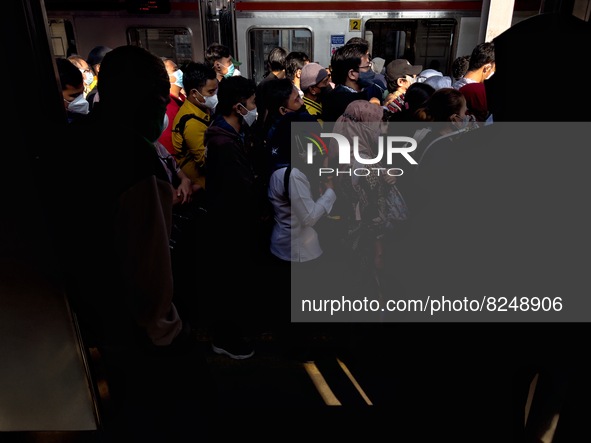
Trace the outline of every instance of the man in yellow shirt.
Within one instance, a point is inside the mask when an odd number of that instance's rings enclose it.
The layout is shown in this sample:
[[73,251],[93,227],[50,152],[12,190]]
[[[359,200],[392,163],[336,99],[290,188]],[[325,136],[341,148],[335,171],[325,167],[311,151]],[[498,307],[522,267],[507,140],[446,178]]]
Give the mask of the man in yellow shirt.
[[182,170],[199,188],[205,189],[205,171],[206,149],[204,142],[204,135],[217,104],[217,94],[218,82],[215,71],[209,66],[203,63],[191,62],[183,68],[183,83],[186,94],[186,98],[173,121],[173,127],[172,140],[175,152],[175,157]]

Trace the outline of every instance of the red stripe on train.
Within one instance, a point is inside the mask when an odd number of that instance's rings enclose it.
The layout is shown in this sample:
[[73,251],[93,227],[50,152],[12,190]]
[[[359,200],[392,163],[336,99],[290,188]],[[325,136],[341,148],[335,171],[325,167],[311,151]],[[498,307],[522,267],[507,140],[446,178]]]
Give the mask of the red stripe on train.
[[482,1],[414,1],[392,2],[377,1],[359,2],[308,2],[304,1],[298,2],[265,1],[257,2],[246,2],[236,1],[236,11],[316,11],[374,11],[419,10],[476,10],[480,11],[482,8]]
[[[378,11],[415,10],[481,10],[483,1],[452,1],[402,1],[386,2],[382,1],[358,2],[310,2],[306,1],[296,2],[269,1],[253,2],[236,1],[236,11],[300,11],[304,10],[315,11]],[[534,11],[540,9],[541,0],[515,0],[514,10],[523,11]],[[199,10],[199,4],[186,2],[171,2],[172,10]]]

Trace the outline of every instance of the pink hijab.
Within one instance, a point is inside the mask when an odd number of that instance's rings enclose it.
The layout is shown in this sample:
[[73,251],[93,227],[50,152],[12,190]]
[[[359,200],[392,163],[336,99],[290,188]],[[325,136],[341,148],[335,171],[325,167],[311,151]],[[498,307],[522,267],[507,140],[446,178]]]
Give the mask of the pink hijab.
[[[383,108],[366,100],[355,100],[348,105],[344,112],[336,121],[333,130],[336,133],[344,135],[351,143],[351,151],[353,148],[353,136],[359,136],[359,152],[366,155],[370,158],[376,157],[374,152],[380,132],[380,129],[383,116]],[[331,140],[329,147],[329,158],[335,158],[338,154],[338,146],[335,140]]]

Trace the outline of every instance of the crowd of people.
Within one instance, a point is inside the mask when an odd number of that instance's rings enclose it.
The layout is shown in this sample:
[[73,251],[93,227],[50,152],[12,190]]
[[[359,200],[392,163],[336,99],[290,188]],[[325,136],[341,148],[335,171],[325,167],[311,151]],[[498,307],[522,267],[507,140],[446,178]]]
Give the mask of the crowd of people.
[[[372,59],[368,42],[355,38],[336,50],[328,68],[310,60],[307,54],[276,47],[268,53],[268,75],[258,84],[241,74],[229,48],[217,43],[208,47],[204,60],[180,65],[137,47],[95,47],[86,59],[76,56],[57,62],[68,124],[64,145],[55,165],[62,202],[57,208],[69,294],[87,342],[100,348],[108,367],[116,412],[113,433],[161,433],[163,441],[171,441],[170,432],[185,436],[204,432],[200,424],[185,418],[192,414],[205,414],[202,399],[209,387],[196,382],[181,385],[206,366],[191,341],[191,326],[209,329],[212,351],[240,361],[256,354],[248,335],[269,328],[291,337],[290,316],[302,300],[342,291],[353,297],[400,297],[452,290],[461,295],[468,294],[493,275],[491,259],[480,263],[463,257],[453,262],[469,275],[462,281],[451,264],[451,250],[480,258],[482,250],[500,251],[482,229],[502,229],[503,221],[484,201],[499,203],[487,180],[493,180],[502,164],[490,152],[466,147],[482,144],[478,134],[500,122],[554,120],[557,114],[545,107],[546,114],[537,113],[531,94],[525,118],[506,102],[508,93],[516,102],[522,93],[511,88],[517,57],[510,58],[511,48],[502,37],[477,45],[469,56],[459,57],[447,73],[399,59],[387,61]],[[548,425],[548,416],[561,406],[566,394],[564,373],[552,366],[549,375],[547,410],[541,411],[531,435]],[[398,155],[392,165],[376,153],[382,135],[401,135],[414,138],[417,148],[409,152],[412,162]],[[349,163],[343,162],[340,143],[334,138],[309,149],[305,135],[327,132],[339,133],[350,142]],[[85,183],[85,198],[74,206],[66,197],[72,184]],[[156,387],[152,399],[139,394],[146,380]],[[161,413],[165,404],[167,419],[159,418],[146,428],[146,418]],[[522,378],[529,384],[531,373],[547,374],[530,365]],[[509,198],[498,211],[513,209],[517,202]],[[528,33],[516,31],[513,37],[528,41]],[[135,378],[139,367],[150,369],[139,380]],[[295,124],[303,124],[305,134],[293,130]],[[346,173],[366,167],[368,174]],[[127,81],[135,78],[132,97]],[[539,353],[525,363],[538,362]],[[404,173],[379,173],[395,169]]]

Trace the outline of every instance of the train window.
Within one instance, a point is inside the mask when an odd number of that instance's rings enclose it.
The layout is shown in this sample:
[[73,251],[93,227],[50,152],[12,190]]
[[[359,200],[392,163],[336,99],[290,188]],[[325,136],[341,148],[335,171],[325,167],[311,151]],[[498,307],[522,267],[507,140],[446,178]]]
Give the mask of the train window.
[[129,44],[142,47],[160,57],[166,57],[172,59],[179,65],[192,61],[192,37],[189,29],[172,27],[167,28],[147,27],[143,28],[139,27],[132,27],[127,29],[127,36]]
[[249,30],[250,56],[249,65],[251,70],[250,75],[257,83],[263,79],[266,73],[266,62],[269,52],[275,47],[279,46],[285,48],[288,52],[297,51],[303,52],[307,54],[311,60],[314,60],[313,50],[312,33],[309,28],[274,28],[270,29],[257,28]]
[[444,72],[448,72],[453,60],[450,60],[453,49],[455,32],[457,24],[456,19],[389,19],[368,20],[366,24],[366,32],[372,36],[372,56],[378,56],[384,58],[387,63],[393,59],[402,58],[408,59],[412,64],[420,64]]
[[74,34],[72,24],[69,20],[59,19],[51,19],[48,24],[49,26],[49,33],[54,56],[64,58],[77,53],[77,49],[75,43]]

